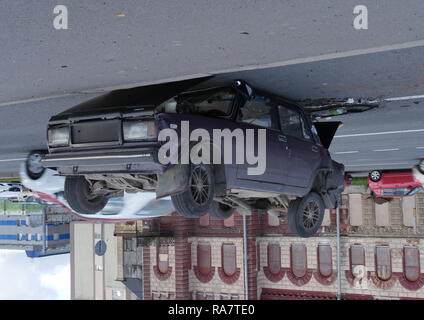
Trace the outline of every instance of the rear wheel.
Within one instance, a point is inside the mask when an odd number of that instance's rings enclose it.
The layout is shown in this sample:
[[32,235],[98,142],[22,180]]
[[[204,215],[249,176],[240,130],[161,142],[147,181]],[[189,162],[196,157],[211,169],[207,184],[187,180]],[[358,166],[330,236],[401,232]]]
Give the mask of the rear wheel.
[[325,208],[321,197],[315,192],[312,192],[302,198],[299,198],[295,200],[290,202],[288,212],[288,223],[290,231],[294,234],[300,237],[307,238],[313,236],[317,232],[321,225],[323,220]]
[[370,172],[369,177],[371,181],[376,182],[377,182],[381,180],[381,172],[377,170],[374,170]]
[[78,213],[83,214],[94,214],[100,212],[104,208],[108,201],[108,198],[102,195],[96,195],[92,193],[89,182],[82,176],[68,176],[65,180],[64,196],[71,208]]
[[42,176],[45,171],[45,169],[42,164],[41,161],[46,152],[44,151],[37,150],[29,153],[27,157],[25,165],[26,169],[26,172],[29,178],[33,180],[37,180]]
[[171,198],[175,208],[180,215],[189,218],[197,218],[205,214],[210,211],[213,202],[214,190],[214,179],[212,170],[210,165],[200,164],[196,165],[192,164],[190,168],[190,172],[188,186],[187,190],[179,194],[172,195]]

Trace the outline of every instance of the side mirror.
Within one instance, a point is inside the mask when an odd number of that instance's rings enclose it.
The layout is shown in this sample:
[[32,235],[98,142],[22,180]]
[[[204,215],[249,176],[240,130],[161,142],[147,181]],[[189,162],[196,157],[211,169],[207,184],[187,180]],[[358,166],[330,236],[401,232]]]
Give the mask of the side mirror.
[[234,82],[234,86],[237,91],[241,94],[248,99],[250,99],[253,95],[254,94],[253,90],[248,84],[241,80],[237,80]]

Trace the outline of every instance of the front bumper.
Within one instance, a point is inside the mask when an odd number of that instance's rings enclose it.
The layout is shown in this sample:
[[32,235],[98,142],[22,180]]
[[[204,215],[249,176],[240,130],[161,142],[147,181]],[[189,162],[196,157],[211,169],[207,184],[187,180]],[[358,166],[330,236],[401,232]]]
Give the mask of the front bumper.
[[163,173],[165,166],[160,163],[157,158],[158,148],[133,148],[131,149],[103,150],[89,151],[82,151],[54,153],[46,155],[42,161],[43,166],[56,169],[59,173],[64,175],[77,174],[100,173],[142,173],[146,174]]

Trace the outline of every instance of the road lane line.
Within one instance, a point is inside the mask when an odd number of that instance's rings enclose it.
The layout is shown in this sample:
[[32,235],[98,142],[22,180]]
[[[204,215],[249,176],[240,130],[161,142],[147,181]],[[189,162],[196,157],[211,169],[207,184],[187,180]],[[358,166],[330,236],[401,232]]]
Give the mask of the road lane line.
[[27,159],[25,158],[18,158],[16,159],[4,159],[0,160],[0,162],[8,162],[19,161],[23,161]]
[[398,148],[394,148],[390,149],[375,149],[371,151],[378,152],[384,152],[393,151],[397,151],[400,149]]
[[424,132],[424,129],[413,129],[411,130],[393,131],[378,132],[370,133],[349,134],[345,135],[338,135],[333,138],[342,138],[353,137],[368,136],[379,135],[396,134],[409,133]]
[[416,149],[424,149],[424,147],[416,147]]
[[408,100],[419,99],[423,99],[424,97],[424,95],[416,95],[414,96],[409,96],[397,97],[382,99],[385,101],[399,101]]
[[357,153],[360,151],[345,151],[341,152],[334,152],[334,154],[348,154]]
[[373,164],[357,164],[353,165],[345,164],[346,167],[353,167],[366,166],[373,167],[378,166],[395,165],[405,165],[410,163],[400,162],[398,163],[389,163]]

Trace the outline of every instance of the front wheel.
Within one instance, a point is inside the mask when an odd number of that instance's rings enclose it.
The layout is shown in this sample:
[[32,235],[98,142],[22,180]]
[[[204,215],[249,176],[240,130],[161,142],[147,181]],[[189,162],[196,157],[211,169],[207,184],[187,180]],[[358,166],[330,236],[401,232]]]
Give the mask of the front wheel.
[[101,211],[106,205],[108,201],[108,198],[102,195],[96,195],[92,193],[89,182],[82,176],[68,176],[65,180],[64,196],[66,200],[72,209],[76,212],[82,214],[95,214]]
[[26,172],[29,178],[33,180],[38,180],[44,174],[45,170],[45,169],[42,164],[41,161],[46,152],[37,150],[35,151],[31,151],[27,157],[25,164],[25,166]]
[[288,223],[290,231],[297,236],[305,238],[311,237],[317,232],[321,225],[324,217],[324,212],[325,208],[321,197],[315,192],[312,192],[302,198],[299,198],[295,200],[290,202],[288,212]]
[[381,172],[377,170],[374,170],[370,172],[369,177],[371,181],[376,182],[377,182],[381,180]]
[[172,201],[175,208],[180,215],[189,218],[197,218],[205,214],[210,211],[213,202],[214,190],[214,179],[212,169],[210,165],[200,164],[196,165],[192,164],[190,167],[190,172],[188,184],[188,188],[184,192],[171,196]]

